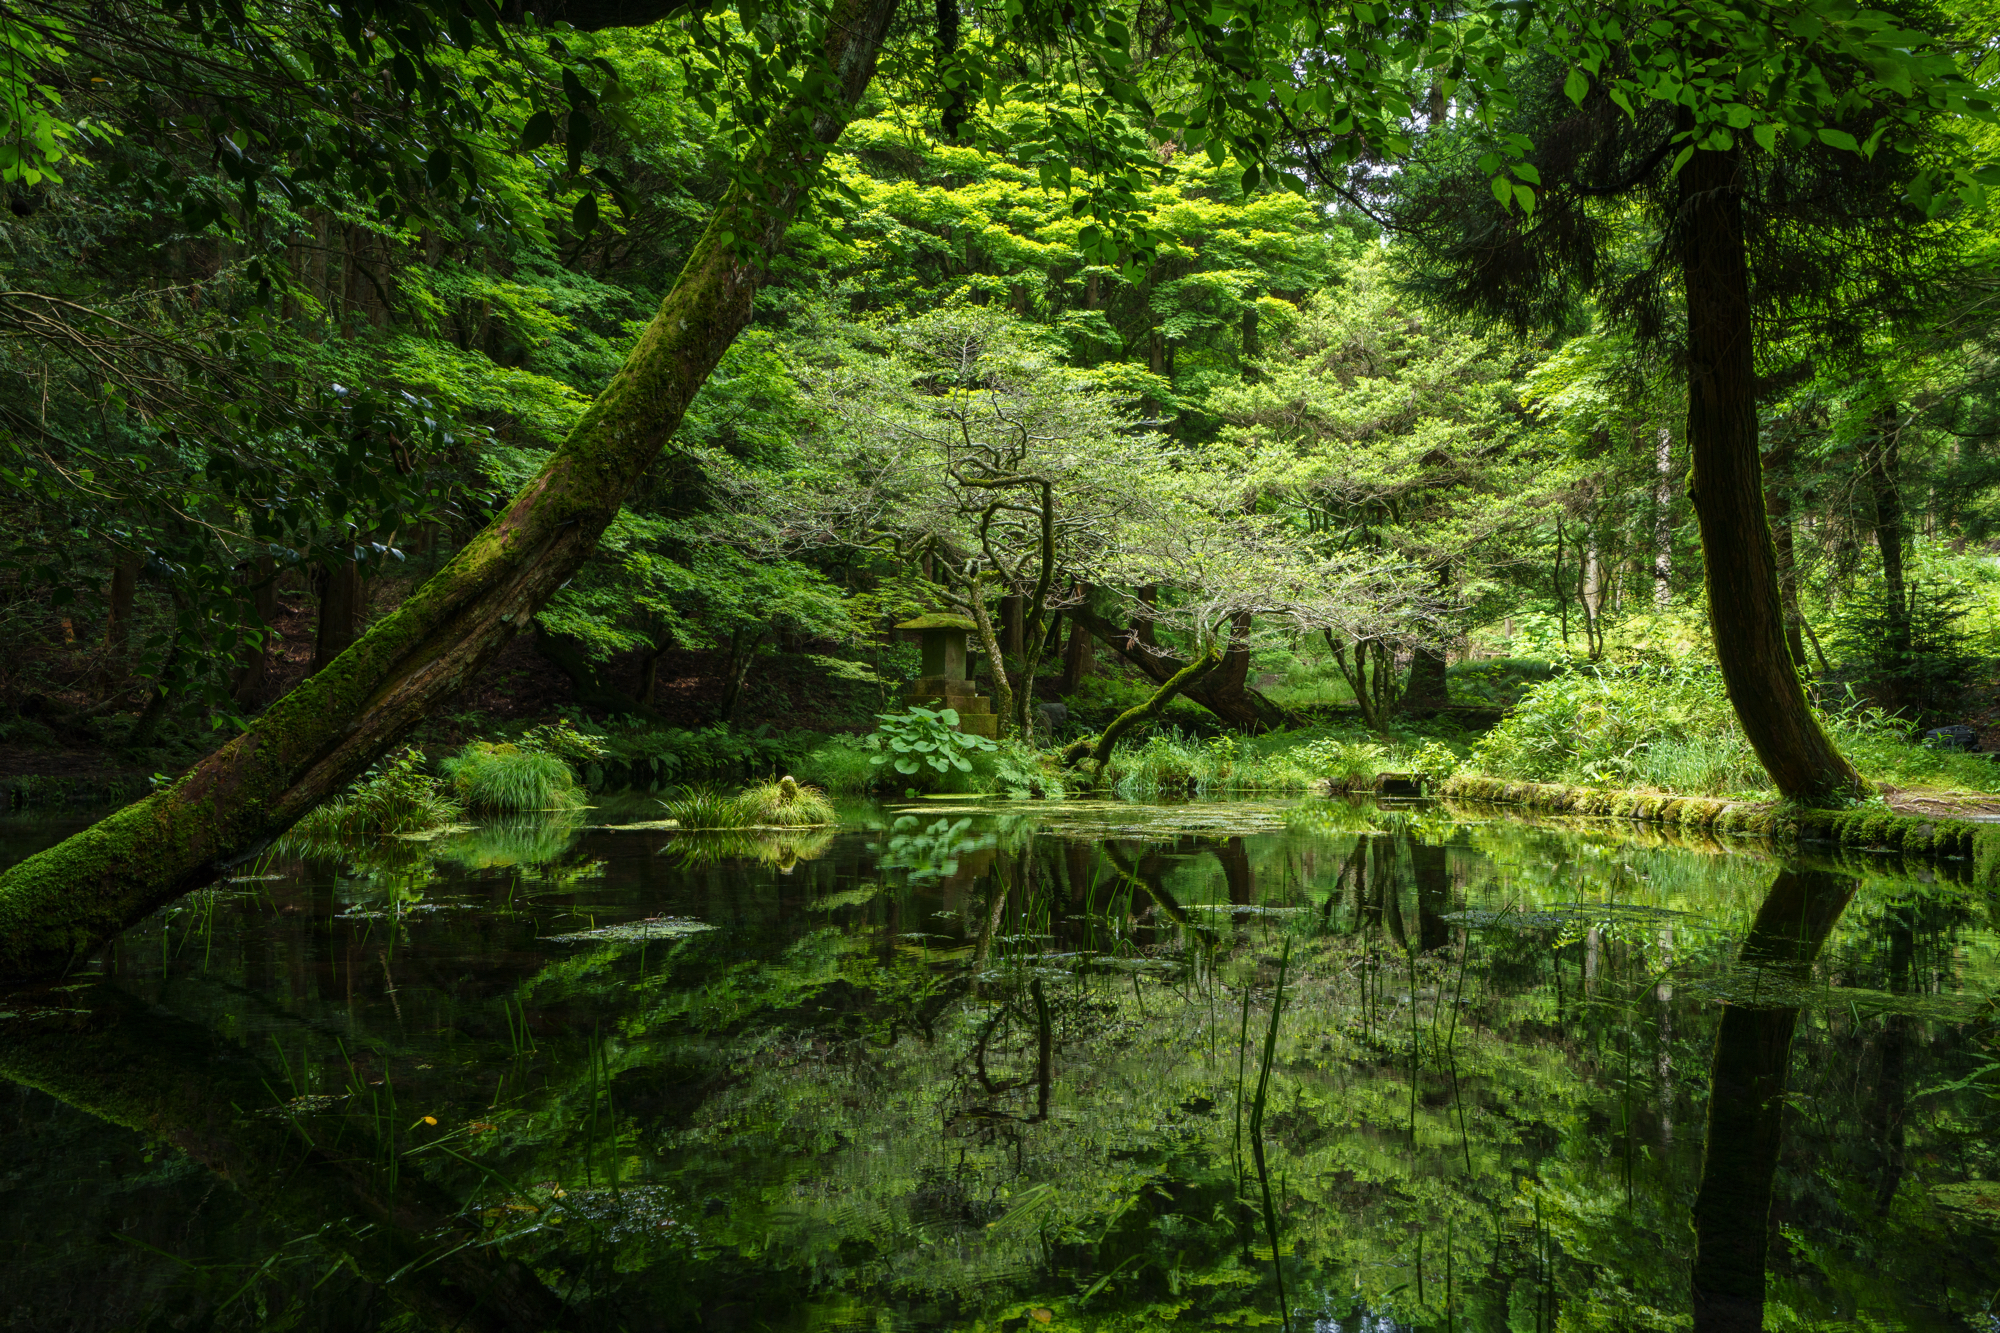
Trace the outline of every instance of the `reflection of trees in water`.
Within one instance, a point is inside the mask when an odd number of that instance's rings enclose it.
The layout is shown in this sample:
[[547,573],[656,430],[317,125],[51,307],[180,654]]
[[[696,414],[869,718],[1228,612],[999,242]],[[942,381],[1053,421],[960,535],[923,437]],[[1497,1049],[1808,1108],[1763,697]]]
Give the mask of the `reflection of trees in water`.
[[0,1027],[0,1074],[104,1119],[171,1145],[224,1178],[280,1227],[316,1239],[426,1322],[437,1327],[499,1333],[564,1326],[563,1305],[525,1266],[479,1245],[484,1236],[456,1198],[412,1171],[397,1171],[394,1137],[402,1125],[362,1123],[354,1115],[286,1111],[273,1089],[285,1083],[282,1075],[196,1025],[162,1015],[108,987],[94,987],[83,997],[89,1011],[14,1020]]
[[[1261,1224],[1231,1163],[1238,1034],[1266,1029],[1275,960],[1290,940],[1294,970],[1273,1066],[1266,1135],[1291,1287],[1336,1291],[1328,1318],[1343,1318],[1357,1276],[1378,1317],[1409,1326],[1529,1327],[1611,1298],[1683,1314],[1691,1145],[1675,1146],[1673,1072],[1716,1060],[1724,1119],[1732,1068],[1773,1058],[1770,1037],[1708,1045],[1721,1011],[1671,980],[1706,971],[1714,926],[1633,912],[1610,920],[1554,909],[1625,883],[1615,857],[1570,861],[1537,845],[1537,909],[1501,929],[1458,900],[1519,906],[1475,848],[1405,825],[1322,838],[1135,834],[1102,842],[1017,829],[998,838],[952,819],[919,821],[894,851],[845,840],[787,875],[736,856],[677,872],[677,907],[726,925],[684,948],[566,950],[508,993],[533,1009],[540,1050],[507,1075],[528,1093],[488,1162],[530,1185],[592,1159],[600,1164],[590,1206],[612,1206],[603,1166],[618,1153],[694,1251],[643,1250],[614,1227],[592,1242],[541,1236],[514,1250],[599,1298],[595,1314],[748,1324],[898,1308],[938,1329],[1020,1317],[1020,1298],[1060,1307],[1096,1287],[1083,1313],[1116,1321],[1166,1301],[1190,1328],[1246,1321],[1276,1307]],[[466,982],[464,956],[413,951],[395,962],[409,1033],[452,1027],[468,1061],[501,1038],[475,1006],[454,1015],[431,998]],[[1882,976],[1922,973],[1924,926],[1913,916],[1914,945],[1883,920]],[[1704,1232],[1706,1271],[1724,1271],[1731,1243],[1761,1244],[1761,1226],[1729,1232],[1725,1206]],[[1871,1082],[1836,1150],[1858,1152],[1854,1123],[1908,1102],[1885,1078]],[[1922,1029],[1905,1026],[1903,1088],[1931,1081]],[[482,1178],[432,1157],[429,1176],[445,1191],[483,1189]],[[283,1020],[225,997],[207,1005],[227,1019]],[[1689,867],[1689,881],[1743,874],[1741,862]],[[1891,1178],[1887,1157],[1867,1161],[1869,1198]],[[279,988],[287,965],[259,959],[256,984]],[[664,876],[661,837],[632,866]],[[1764,950],[1766,963],[1802,968],[1798,952]],[[1878,1040],[1866,1069],[1888,1069],[1892,1050]],[[1785,914],[1773,885],[1757,923]],[[1904,1116],[1914,1161],[1923,1122]]]
[[[1712,1060],[1708,1125],[1701,1180],[1693,1208],[1697,1250],[1691,1278],[1691,1301],[1697,1333],[1755,1333],[1763,1328],[1772,1189],[1779,1159],[1793,1034],[1800,1012],[1798,1005],[1773,1004],[1740,994],[1725,1004]],[[1783,984],[1805,982],[1825,940],[1858,886],[1853,878],[1824,871],[1785,869],[1778,874],[1740,950],[1738,968]],[[1737,989],[1755,983],[1738,979]]]

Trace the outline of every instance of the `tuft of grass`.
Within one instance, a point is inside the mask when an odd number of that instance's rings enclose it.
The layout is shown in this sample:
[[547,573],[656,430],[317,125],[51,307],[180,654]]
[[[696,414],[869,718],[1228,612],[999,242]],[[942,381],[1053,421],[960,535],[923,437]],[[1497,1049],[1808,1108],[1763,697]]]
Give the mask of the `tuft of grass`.
[[826,793],[817,787],[800,784],[793,776],[787,775],[772,782],[754,784],[744,790],[737,799],[748,824],[790,828],[823,826],[837,822],[837,814]]
[[512,744],[475,742],[442,764],[460,798],[468,807],[483,811],[518,811],[575,810],[586,803],[570,765],[557,755]]
[[678,822],[683,831],[710,831],[739,829],[752,822],[746,816],[742,803],[713,785],[695,784],[682,787],[675,795],[658,802],[668,817]]
[[424,755],[415,747],[410,747],[372,770],[348,789],[317,806],[293,826],[291,837],[308,841],[328,841],[356,835],[417,832],[450,824],[463,814],[463,809],[436,778],[424,772]]

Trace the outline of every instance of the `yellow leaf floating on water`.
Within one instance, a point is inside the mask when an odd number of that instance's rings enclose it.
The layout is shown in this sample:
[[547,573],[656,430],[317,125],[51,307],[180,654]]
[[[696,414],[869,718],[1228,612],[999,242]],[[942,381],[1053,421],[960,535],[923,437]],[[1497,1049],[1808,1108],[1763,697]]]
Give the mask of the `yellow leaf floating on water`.
[[427,1115],[421,1118],[424,1124],[434,1126],[439,1122],[435,1116]]
[[1031,1312],[1031,1317],[1040,1322],[1047,1323],[1052,1322],[1054,1318],[1053,1311],[1047,1308],[1037,1308]]

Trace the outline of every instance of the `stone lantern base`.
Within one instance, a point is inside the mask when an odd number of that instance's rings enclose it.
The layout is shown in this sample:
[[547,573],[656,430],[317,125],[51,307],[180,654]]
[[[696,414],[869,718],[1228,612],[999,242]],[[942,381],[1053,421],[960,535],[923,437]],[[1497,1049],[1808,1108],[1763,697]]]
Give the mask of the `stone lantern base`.
[[961,733],[998,739],[998,718],[993,712],[990,698],[976,694],[974,684],[968,680],[926,675],[915,680],[906,690],[905,701],[910,705],[936,709],[948,707],[956,711],[960,718],[958,729]]

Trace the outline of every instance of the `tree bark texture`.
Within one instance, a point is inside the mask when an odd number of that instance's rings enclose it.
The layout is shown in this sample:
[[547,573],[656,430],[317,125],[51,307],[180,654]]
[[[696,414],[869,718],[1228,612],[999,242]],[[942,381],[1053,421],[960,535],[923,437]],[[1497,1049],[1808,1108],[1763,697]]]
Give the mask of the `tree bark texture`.
[[109,584],[106,635],[106,647],[116,656],[121,658],[129,651],[130,625],[135,605],[137,581],[142,562],[138,556],[120,556],[113,566]]
[[[1781,1143],[1785,1093],[1798,1008],[1739,999],[1726,1003],[1713,1059],[1707,1136],[1701,1178],[1693,1210],[1697,1250],[1691,1279],[1695,1333],[1762,1333],[1772,1191]],[[1751,969],[1766,970],[1789,983],[1804,981],[1819,950],[1857,887],[1856,880],[1830,872],[1784,870],[1778,874],[1741,949],[1738,986],[1754,985]]]
[[1672,541],[1671,501],[1672,433],[1665,425],[1657,431],[1655,461],[1653,586],[1655,607],[1665,610],[1671,603]]
[[1681,232],[1688,327],[1690,489],[1701,532],[1712,630],[1721,671],[1739,722],[1778,791],[1788,799],[1818,802],[1863,792],[1862,779],[1829,740],[1809,706],[1786,641],[1775,553],[1766,516],[1759,451],[1747,254],[1743,229],[1739,156],[1735,151],[1696,151],[1681,173]]
[[240,651],[240,666],[232,688],[232,696],[239,705],[252,706],[262,689],[270,653],[270,626],[276,615],[277,603],[276,583],[277,571],[275,560],[269,556],[259,556],[250,561],[245,573],[250,607],[254,624],[246,627],[259,636],[255,643],[246,643]]
[[144,915],[248,858],[321,801],[342,789],[496,655],[588,558],[625,496],[670,439],[697,391],[749,318],[760,272],[775,254],[826,149],[840,135],[871,78],[896,0],[842,0],[829,17],[821,42],[835,106],[799,104],[772,117],[763,145],[767,179],[785,181],[761,199],[732,190],[695,246],[684,269],[623,365],[536,477],[435,576],[324,669],[266,710],[251,729],[195,766],[181,780],[0,874],[0,979],[59,973]]
[[354,642],[358,635],[362,618],[365,595],[359,564],[349,558],[321,572],[314,655],[309,674],[315,674],[329,665]]
[[1803,620],[1798,601],[1796,559],[1792,514],[1791,471],[1795,445],[1789,429],[1781,440],[1763,456],[1766,512],[1772,531],[1776,568],[1785,623],[1785,636],[1788,650],[1798,670],[1809,673],[1802,632]]
[[[1191,686],[1183,689],[1183,694],[1235,728],[1254,733],[1284,725],[1288,717],[1284,709],[1247,684],[1249,657],[1247,645],[1232,644],[1226,651],[1218,668]],[[1082,605],[1069,610],[1072,619],[1155,682],[1163,684],[1185,665],[1178,657],[1152,646],[1152,624],[1143,620],[1131,628],[1120,627]]]

